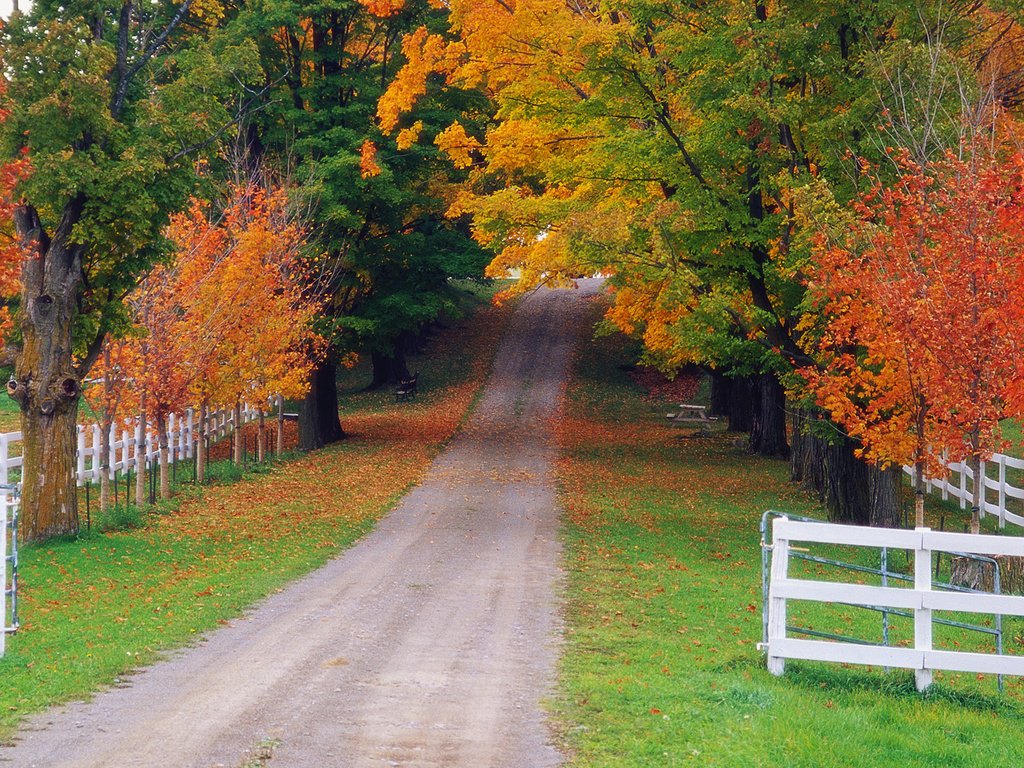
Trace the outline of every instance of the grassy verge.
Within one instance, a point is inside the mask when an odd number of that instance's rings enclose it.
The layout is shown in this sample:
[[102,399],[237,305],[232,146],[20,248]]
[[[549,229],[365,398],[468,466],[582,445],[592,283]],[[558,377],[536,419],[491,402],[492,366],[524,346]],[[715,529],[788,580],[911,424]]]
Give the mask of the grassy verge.
[[174,510],[143,517],[141,527],[86,536],[23,549],[20,569],[22,630],[8,641],[8,655],[0,660],[0,737],[9,736],[22,716],[56,703],[83,696],[232,619],[253,602],[321,564],[366,532],[424,472],[431,459],[456,429],[484,379],[505,318],[503,312],[488,307],[436,338],[427,355],[433,366],[461,372],[413,403],[381,402],[368,409],[350,408],[343,419],[350,438],[331,448],[268,467],[235,483],[184,491]]
[[[663,766],[686,765],[747,766],[971,766],[1020,763],[1024,757],[1024,695],[1020,682],[1008,678],[1006,696],[997,695],[994,679],[945,673],[926,698],[915,693],[911,673],[790,661],[785,678],[770,677],[756,648],[761,630],[759,519],[768,508],[823,517],[815,502],[788,482],[786,465],[744,454],[730,435],[691,436],[668,427],[619,369],[622,349],[616,339],[603,339],[582,354],[568,395],[569,411],[560,424],[562,501],[567,511],[566,554],[569,572],[568,639],[562,670],[562,692],[555,704],[574,766]],[[818,628],[879,639],[878,614],[839,607],[826,614],[807,608],[799,619]],[[937,633],[949,647],[989,641],[944,631]],[[1010,627],[1005,641],[1011,652],[1024,653],[1020,624]],[[895,622],[893,642],[907,642],[906,627]]]

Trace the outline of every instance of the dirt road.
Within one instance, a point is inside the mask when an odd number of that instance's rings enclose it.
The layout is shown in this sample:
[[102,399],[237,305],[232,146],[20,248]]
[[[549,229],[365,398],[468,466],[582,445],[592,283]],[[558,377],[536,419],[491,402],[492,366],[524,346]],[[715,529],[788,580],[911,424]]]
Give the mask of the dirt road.
[[539,703],[551,690],[557,653],[560,550],[552,475],[549,418],[556,409],[571,349],[579,335],[580,291],[541,291],[519,305],[483,396],[465,429],[436,461],[425,479],[375,531],[342,556],[258,606],[248,616],[210,635],[204,642],[130,678],[130,686],[105,691],[89,703],[71,705],[32,719],[11,748],[0,749],[0,763],[43,768],[181,768],[410,766],[541,768],[561,763]]

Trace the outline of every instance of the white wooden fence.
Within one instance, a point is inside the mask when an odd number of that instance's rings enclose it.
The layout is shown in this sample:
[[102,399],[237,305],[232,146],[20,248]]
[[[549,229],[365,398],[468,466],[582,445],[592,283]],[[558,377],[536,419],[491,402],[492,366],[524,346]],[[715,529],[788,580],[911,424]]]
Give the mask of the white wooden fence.
[[[1007,508],[1012,500],[1024,500],[1024,488],[1016,487],[1007,481],[1007,469],[1024,470],[1024,460],[1001,454],[993,454],[989,461],[981,463],[981,474],[984,479],[984,487],[983,502],[980,508],[982,516],[986,514],[996,515],[1001,529],[1008,522],[1024,528],[1024,515],[1012,512]],[[974,477],[970,467],[963,463],[947,463],[948,475],[943,479],[926,478],[925,484],[927,492],[941,494],[942,499],[957,498],[961,509],[967,509],[973,502]],[[904,466],[904,472],[913,477],[914,471],[912,467]],[[988,476],[992,466],[996,468],[994,477]]]
[[[914,669],[919,691],[931,684],[934,669],[1006,675],[1024,676],[1024,656],[1011,656],[933,648],[932,613],[938,611],[1024,616],[1024,596],[933,591],[931,578],[932,552],[1024,556],[1024,537],[980,535],[932,531],[926,528],[899,530],[796,521],[783,517],[773,520],[771,569],[768,593],[768,633],[763,649],[767,651],[769,671],[778,676],[784,672],[786,658]],[[914,613],[914,647],[897,647],[803,639],[787,636],[787,601],[796,600],[899,609]],[[790,547],[792,542],[836,544],[878,548],[899,548],[914,551],[914,588],[866,585],[793,578],[789,576]]]
[[[150,429],[142,436],[141,424],[136,426],[116,424],[111,426],[109,450],[109,472],[112,479],[117,471],[123,473],[148,461],[155,463],[159,455],[159,446],[156,433]],[[77,437],[77,484],[81,486],[88,482],[98,482],[101,474],[101,426],[94,424],[90,426],[79,425]],[[168,462],[172,463],[192,458],[195,442],[199,434],[198,414],[189,408],[183,416],[170,415],[168,427]],[[22,439],[22,432],[0,433],[0,485],[9,483],[12,470],[20,469],[22,462],[21,452],[16,448]],[[213,443],[231,433],[235,429],[233,409],[220,409],[208,413],[207,434]],[[241,425],[258,419],[260,410],[244,404],[241,410]]]

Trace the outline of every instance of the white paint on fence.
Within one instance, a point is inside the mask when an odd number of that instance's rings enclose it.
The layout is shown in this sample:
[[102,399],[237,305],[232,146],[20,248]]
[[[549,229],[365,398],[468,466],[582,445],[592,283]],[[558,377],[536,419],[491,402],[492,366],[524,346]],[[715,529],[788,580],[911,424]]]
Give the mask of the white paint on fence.
[[[932,611],[943,611],[1024,616],[1024,596],[933,591],[931,578],[932,552],[1024,556],[1024,537],[980,535],[939,532],[924,528],[900,530],[797,521],[783,517],[773,520],[771,576],[768,593],[767,667],[775,676],[784,673],[786,658],[914,669],[919,691],[931,685],[934,670],[943,670],[1024,676],[1024,657],[937,649],[933,648]],[[865,645],[847,642],[831,642],[787,637],[786,626],[787,600],[798,600],[911,610],[914,616],[914,646],[910,648]],[[788,575],[791,542],[898,548],[914,551],[914,588],[849,584],[792,578]]]
[[6,635],[18,629],[16,605],[17,573],[17,543],[16,539],[17,515],[19,499],[16,487],[0,488],[0,657],[4,656],[6,645]]
[[[1024,528],[1024,516],[1007,509],[1012,500],[1024,500],[1024,488],[1016,487],[1007,481],[1007,469],[1024,470],[1024,459],[1002,454],[993,454],[988,462],[981,462],[981,474],[984,480],[983,502],[980,509],[981,515],[991,514],[998,518],[1000,529],[1008,522]],[[946,464],[948,472],[945,478],[925,478],[926,492],[939,493],[944,500],[951,498],[959,499],[960,509],[967,509],[973,502],[974,475],[969,466],[958,461]],[[904,472],[913,478],[914,467],[904,466]],[[996,477],[988,477],[989,469],[994,466]]]
[[[142,436],[141,424],[137,424],[130,430],[120,423],[111,425],[109,451],[109,474],[112,479],[117,472],[124,473],[131,469],[137,470],[140,465],[149,462],[154,466],[159,456],[159,445],[156,432],[151,428]],[[102,427],[96,423],[88,426],[78,425],[76,466],[77,484],[81,486],[88,482],[98,482],[101,474],[101,447]],[[182,417],[171,415],[168,422],[168,463],[191,459],[200,433],[198,414],[189,408]],[[23,439],[22,432],[0,433],[0,484],[9,484],[12,470],[21,469],[22,457],[16,447]],[[222,438],[235,430],[233,409],[221,409],[208,412],[207,433],[213,442]],[[258,420],[260,411],[248,404],[241,407],[241,425]]]

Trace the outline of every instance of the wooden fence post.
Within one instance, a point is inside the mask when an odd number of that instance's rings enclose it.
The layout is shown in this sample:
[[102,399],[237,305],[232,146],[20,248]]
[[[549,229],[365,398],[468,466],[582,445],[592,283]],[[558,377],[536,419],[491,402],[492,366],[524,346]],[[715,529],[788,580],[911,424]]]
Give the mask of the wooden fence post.
[[[768,650],[767,665],[768,671],[777,677],[785,672],[785,657],[773,654],[773,649],[779,648],[777,642],[786,638],[786,598],[776,596],[776,587],[788,576],[789,544],[788,540],[778,536],[774,523],[773,532],[771,574],[769,590]],[[776,519],[775,523],[786,518],[781,517]]]
[[[924,667],[924,660],[933,647],[933,636],[932,613],[931,608],[919,607],[914,609],[915,643],[915,650],[921,653],[922,667],[915,670],[915,682],[918,691],[925,691],[933,682],[933,671]],[[915,528],[922,535],[916,548],[914,564],[915,570],[914,589],[919,592],[931,591],[932,586],[931,571],[931,550],[925,548],[924,534],[928,532],[929,528]]]

